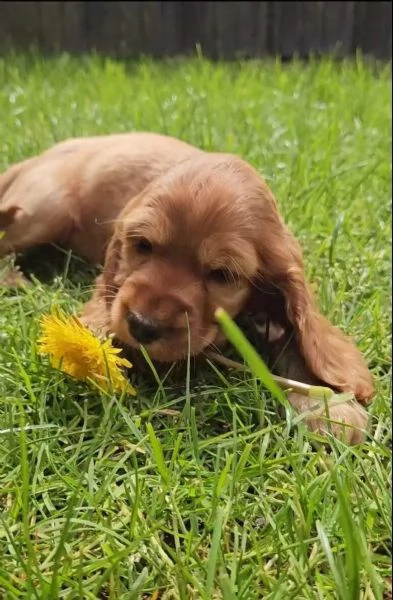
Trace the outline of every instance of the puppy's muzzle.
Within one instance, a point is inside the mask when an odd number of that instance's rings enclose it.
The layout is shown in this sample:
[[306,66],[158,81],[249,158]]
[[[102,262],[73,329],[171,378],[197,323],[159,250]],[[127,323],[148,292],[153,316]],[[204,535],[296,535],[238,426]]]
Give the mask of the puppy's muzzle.
[[127,321],[130,334],[134,337],[136,341],[142,344],[149,344],[155,342],[163,337],[163,329],[154,321],[143,316],[136,312],[130,312],[127,317]]

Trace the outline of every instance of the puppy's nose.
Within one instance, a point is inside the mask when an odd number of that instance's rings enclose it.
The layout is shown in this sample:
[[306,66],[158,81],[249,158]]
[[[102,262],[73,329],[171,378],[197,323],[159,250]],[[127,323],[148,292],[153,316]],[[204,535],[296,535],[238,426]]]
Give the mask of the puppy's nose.
[[136,340],[142,344],[149,344],[161,338],[163,334],[161,327],[154,321],[144,317],[135,312],[130,312],[127,317],[128,327],[131,334]]

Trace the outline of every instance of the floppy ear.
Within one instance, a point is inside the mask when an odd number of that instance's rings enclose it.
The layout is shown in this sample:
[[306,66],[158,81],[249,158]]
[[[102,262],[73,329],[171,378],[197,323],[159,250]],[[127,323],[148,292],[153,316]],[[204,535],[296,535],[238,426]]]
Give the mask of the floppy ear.
[[17,220],[23,213],[23,209],[16,205],[10,205],[12,206],[2,207],[0,205],[0,229],[5,229]]
[[24,214],[23,209],[18,206],[14,205],[3,207],[0,206],[0,258],[10,253],[14,250],[15,235],[10,236],[10,232],[13,225],[16,225]]
[[257,243],[261,267],[261,281],[257,284],[252,301],[252,311],[258,303],[274,320],[286,328],[293,328],[299,348],[308,368],[317,378],[339,391],[352,391],[360,402],[366,403],[373,394],[373,382],[365,360],[350,338],[333,325],[320,313],[310,288],[305,278],[302,252],[299,244],[283,222],[274,205],[267,207],[263,217],[263,231]]

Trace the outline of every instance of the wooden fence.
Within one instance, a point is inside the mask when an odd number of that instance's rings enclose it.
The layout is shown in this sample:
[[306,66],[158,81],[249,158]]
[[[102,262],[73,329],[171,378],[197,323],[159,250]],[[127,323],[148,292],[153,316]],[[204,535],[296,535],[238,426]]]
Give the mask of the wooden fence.
[[233,59],[237,57],[253,58],[276,55],[286,58],[335,52],[339,56],[353,55],[358,48],[365,54],[381,59],[391,59],[392,19],[392,3],[387,1],[353,2],[251,2],[243,0],[232,2],[184,2],[164,1],[136,2],[96,1],[40,2],[0,1],[0,54],[9,49],[26,50],[34,47],[46,53],[63,51],[77,53],[93,51],[117,57],[131,57],[143,54],[158,57],[194,54],[198,45],[203,54],[211,58]]

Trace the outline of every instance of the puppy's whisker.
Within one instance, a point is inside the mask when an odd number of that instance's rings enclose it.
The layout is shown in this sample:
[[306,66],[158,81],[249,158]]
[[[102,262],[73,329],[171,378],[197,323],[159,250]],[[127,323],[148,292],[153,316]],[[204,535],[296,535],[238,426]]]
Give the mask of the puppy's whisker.
[[109,291],[115,293],[117,292],[117,287],[112,285],[107,285],[103,283],[98,283],[96,284],[84,286],[81,288],[85,291],[92,291],[96,290],[103,291]]
[[97,290],[101,292],[104,292],[116,294],[117,292],[116,288],[111,288],[102,284],[97,286],[91,287],[87,287],[83,288],[85,292],[86,291],[95,291]]
[[104,300],[115,301],[117,297],[117,294],[108,292],[106,290],[102,290],[102,293],[100,293],[100,299]]
[[198,336],[194,336],[194,339],[199,342],[203,342],[203,343],[208,345],[208,347],[213,347],[217,349],[218,351],[218,348],[208,337],[204,336],[196,335]]
[[[240,279],[242,275],[248,282],[252,282],[250,277],[241,267],[234,257],[226,254],[225,259],[231,266],[231,275],[234,283],[236,283],[236,279]],[[236,276],[235,278],[234,274],[235,272]]]
[[102,225],[117,224],[123,222],[123,219],[121,218],[113,218],[115,219],[100,220],[98,221],[97,219],[96,224],[98,225]]

